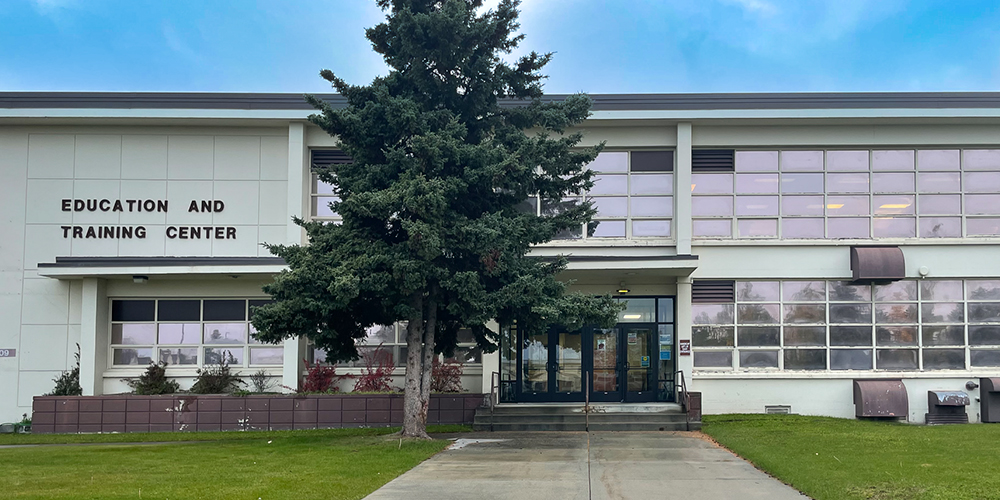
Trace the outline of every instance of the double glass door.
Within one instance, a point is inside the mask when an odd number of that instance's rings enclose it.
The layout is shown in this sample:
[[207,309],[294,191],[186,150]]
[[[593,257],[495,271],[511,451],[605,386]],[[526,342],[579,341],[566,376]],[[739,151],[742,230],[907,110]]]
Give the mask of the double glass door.
[[593,375],[591,400],[611,402],[616,401],[634,402],[653,401],[657,400],[658,365],[655,361],[654,349],[658,346],[656,324],[619,324],[615,328],[595,330],[593,337]]
[[519,401],[580,401],[584,400],[583,389],[583,369],[584,355],[583,330],[570,331],[564,328],[553,326],[546,331],[525,335],[521,342],[521,379]]

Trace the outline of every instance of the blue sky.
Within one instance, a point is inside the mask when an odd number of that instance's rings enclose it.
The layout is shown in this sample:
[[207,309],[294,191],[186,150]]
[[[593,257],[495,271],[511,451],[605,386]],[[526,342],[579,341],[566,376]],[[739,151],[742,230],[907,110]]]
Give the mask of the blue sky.
[[[1000,85],[1000,2],[971,0],[602,0],[526,0],[522,7],[522,32],[528,35],[521,50],[553,51],[556,56],[547,68],[547,93],[803,91],[925,91],[996,90]],[[378,23],[384,15],[368,0],[0,0],[0,90],[192,91],[325,92],[330,87],[317,76],[320,68],[329,68],[353,83],[364,83],[387,70],[362,35],[364,28]]]

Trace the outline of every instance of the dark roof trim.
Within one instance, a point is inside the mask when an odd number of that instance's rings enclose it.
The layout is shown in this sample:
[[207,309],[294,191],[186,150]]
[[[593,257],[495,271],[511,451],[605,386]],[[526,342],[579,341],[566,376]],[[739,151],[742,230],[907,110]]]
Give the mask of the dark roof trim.
[[[592,94],[594,111],[631,110],[752,110],[904,108],[931,109],[956,108],[1000,108],[1000,92],[852,92],[848,93],[709,93],[687,94]],[[224,110],[313,110],[304,100],[302,94],[282,93],[83,92],[0,92],[0,108],[17,109],[215,109]],[[345,106],[345,99],[337,94],[314,94],[337,107]],[[545,100],[556,101],[566,98],[561,94],[546,95]]]
[[206,266],[261,266],[286,265],[284,259],[277,257],[56,257],[56,263],[39,263],[38,268],[80,268],[111,267],[183,267]]

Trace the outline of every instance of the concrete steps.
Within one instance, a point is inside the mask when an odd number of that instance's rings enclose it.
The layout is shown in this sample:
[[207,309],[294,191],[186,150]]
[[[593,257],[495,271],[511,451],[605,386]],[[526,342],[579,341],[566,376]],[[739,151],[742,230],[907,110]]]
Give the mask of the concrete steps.
[[473,427],[478,431],[595,431],[673,431],[698,430],[701,426],[700,422],[688,422],[686,415],[677,404],[596,404],[591,406],[589,414],[585,412],[582,404],[505,404],[496,406],[491,415],[490,408],[481,408],[476,411]]

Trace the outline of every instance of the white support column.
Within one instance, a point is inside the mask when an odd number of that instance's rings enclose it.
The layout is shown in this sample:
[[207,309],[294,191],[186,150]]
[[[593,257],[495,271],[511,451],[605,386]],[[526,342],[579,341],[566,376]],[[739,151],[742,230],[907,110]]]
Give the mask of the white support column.
[[[692,292],[692,279],[688,276],[682,276],[677,279],[677,299],[675,326],[677,334],[678,343],[683,340],[691,343],[692,335],[692,312],[691,308]],[[694,387],[692,374],[693,370],[693,354],[685,356],[680,355],[678,350],[677,363],[677,369],[683,371],[684,376],[689,390],[694,390]]]
[[[482,355],[482,368],[481,391],[485,394],[490,392],[492,388],[492,373],[500,371],[500,349],[498,348],[495,352]],[[488,329],[494,332],[500,332],[500,325],[495,321],[491,321],[486,324]]]
[[[288,138],[289,142],[288,154],[287,209],[287,223],[286,244],[306,244],[304,230],[291,220],[292,215],[307,218],[310,214],[311,174],[309,153],[306,141],[306,124],[302,122],[294,122],[289,124]],[[306,339],[301,336],[284,340],[283,349],[282,386],[297,388],[300,375],[304,368],[303,359],[305,355]]]
[[103,393],[103,373],[108,367],[108,355],[110,343],[109,332],[110,325],[109,316],[109,307],[106,289],[106,280],[96,278],[84,278],[82,288],[80,354],[80,383],[84,395],[99,395]]
[[289,132],[287,198],[287,234],[286,243],[293,244],[305,243],[303,230],[290,219],[294,215],[305,218],[309,216],[311,175],[306,137],[305,123],[299,122],[289,123]]
[[691,199],[692,131],[692,123],[686,122],[677,124],[677,133],[676,162],[674,175],[676,189],[674,219],[674,227],[676,242],[676,251],[678,255],[690,255],[692,250],[691,245],[692,238]]

